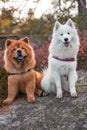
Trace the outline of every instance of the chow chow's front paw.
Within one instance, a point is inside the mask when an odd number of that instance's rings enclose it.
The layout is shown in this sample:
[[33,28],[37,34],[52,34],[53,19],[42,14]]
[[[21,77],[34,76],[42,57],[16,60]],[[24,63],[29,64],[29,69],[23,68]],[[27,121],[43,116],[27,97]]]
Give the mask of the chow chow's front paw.
[[35,102],[35,97],[29,97],[28,102],[33,103]]
[[13,100],[9,99],[5,99],[3,102],[3,104],[7,104],[7,105],[12,103]]

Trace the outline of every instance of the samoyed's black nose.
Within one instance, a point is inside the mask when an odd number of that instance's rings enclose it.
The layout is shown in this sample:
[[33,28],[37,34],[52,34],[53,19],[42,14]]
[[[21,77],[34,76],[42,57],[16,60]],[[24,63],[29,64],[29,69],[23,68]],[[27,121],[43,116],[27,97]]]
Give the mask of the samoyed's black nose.
[[68,38],[64,38],[64,41],[67,42],[68,42]]

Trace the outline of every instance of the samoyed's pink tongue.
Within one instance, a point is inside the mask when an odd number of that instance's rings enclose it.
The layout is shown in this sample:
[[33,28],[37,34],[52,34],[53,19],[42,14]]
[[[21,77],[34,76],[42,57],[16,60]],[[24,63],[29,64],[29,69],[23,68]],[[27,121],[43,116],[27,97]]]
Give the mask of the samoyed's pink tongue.
[[69,46],[69,42],[65,42],[64,44],[67,48]]

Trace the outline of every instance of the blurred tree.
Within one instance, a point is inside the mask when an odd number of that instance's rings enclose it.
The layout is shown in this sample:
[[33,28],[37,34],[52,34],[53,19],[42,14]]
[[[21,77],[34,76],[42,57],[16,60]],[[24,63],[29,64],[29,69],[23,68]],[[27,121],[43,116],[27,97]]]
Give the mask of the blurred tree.
[[63,22],[67,20],[68,18],[75,17],[76,13],[74,10],[75,10],[76,6],[76,0],[52,0],[53,7],[54,13],[52,14],[56,17],[55,18]]
[[86,0],[77,0],[78,6],[78,21],[79,29],[82,30],[87,29],[87,8],[86,4],[87,6]]
[[20,25],[19,27],[21,32],[25,33],[23,34],[28,34],[40,39],[44,39],[42,40],[48,39],[49,36],[51,32],[53,26],[52,26],[54,22],[53,23],[54,19],[51,15],[51,19],[49,20],[48,20],[50,15],[46,16],[48,15],[42,17],[39,19],[35,19],[37,18],[30,19],[30,16],[28,20],[27,18],[27,21],[21,24]]
[[54,9],[54,14],[56,17],[56,18],[61,20],[62,21],[66,21],[66,19],[70,18],[70,17],[75,19],[75,20],[78,24],[79,29],[82,30],[87,29],[87,4],[86,0],[53,0],[52,2]]
[[0,16],[0,32],[5,32],[12,33],[12,32],[16,26],[17,24],[16,20],[13,16],[13,11],[14,9],[13,8],[8,10],[8,9],[3,8],[2,11],[1,15]]
[[[23,6],[21,2],[20,7],[17,6],[17,7],[12,6],[8,9],[3,8],[2,13],[0,16],[0,31],[7,32],[16,32],[20,31],[24,33],[31,34],[36,34],[34,33],[41,35],[43,34],[45,37],[46,33],[46,30],[48,34],[48,31],[52,31],[53,23],[54,23],[54,19],[61,21],[62,23],[66,21],[69,18],[75,19],[73,20],[78,23],[78,26],[80,30],[85,28],[86,30],[87,28],[87,13],[86,4],[86,0],[51,0],[53,5],[53,9],[51,13],[50,11],[48,15],[43,14],[41,18],[39,19],[34,18],[34,13],[37,8],[38,4],[40,0],[34,0],[32,1],[36,3],[36,7],[32,9],[30,7],[26,17],[24,16],[25,17],[21,19],[20,15],[21,15],[25,8],[27,4],[28,0],[24,0],[23,4]],[[16,12],[18,11],[19,16],[17,17],[14,16],[15,12]],[[9,2],[11,0],[1,0],[5,3]],[[77,11],[76,9],[77,7]],[[44,33],[41,33],[42,32]]]

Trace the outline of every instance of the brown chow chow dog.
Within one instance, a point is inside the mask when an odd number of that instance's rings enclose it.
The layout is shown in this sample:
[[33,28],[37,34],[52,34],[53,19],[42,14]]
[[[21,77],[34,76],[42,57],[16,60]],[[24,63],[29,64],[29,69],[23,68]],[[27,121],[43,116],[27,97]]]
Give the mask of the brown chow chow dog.
[[4,55],[5,67],[6,71],[10,73],[10,76],[8,78],[8,95],[6,99],[5,99],[3,103],[6,104],[10,104],[15,98],[18,93],[19,89],[22,92],[27,94],[27,98],[28,102],[35,102],[35,94],[40,95],[38,96],[42,95],[43,92],[41,88],[40,87],[40,83],[43,76],[42,74],[38,72],[33,69],[36,63],[35,58],[34,52],[32,47],[31,47],[29,43],[29,40],[26,36],[25,38],[18,40],[13,40],[7,39],[5,45],[5,51]]

